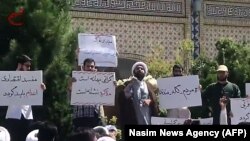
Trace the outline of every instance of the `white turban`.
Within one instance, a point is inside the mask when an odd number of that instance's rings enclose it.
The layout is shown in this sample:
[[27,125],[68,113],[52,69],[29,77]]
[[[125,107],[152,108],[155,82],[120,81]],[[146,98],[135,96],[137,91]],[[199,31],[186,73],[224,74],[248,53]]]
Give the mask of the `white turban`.
[[5,127],[0,126],[0,141],[10,141],[10,135],[8,131]]
[[101,135],[108,135],[109,133],[108,129],[102,126],[97,126],[93,128],[95,132],[100,134]]
[[38,139],[37,135],[39,131],[40,130],[36,129],[32,131],[27,135],[26,140],[27,141],[38,141]]
[[145,72],[145,76],[146,76],[148,72],[148,68],[146,64],[142,62],[136,62],[132,67],[132,71],[131,69],[133,77],[134,75],[134,71],[137,66],[142,66],[144,68]]

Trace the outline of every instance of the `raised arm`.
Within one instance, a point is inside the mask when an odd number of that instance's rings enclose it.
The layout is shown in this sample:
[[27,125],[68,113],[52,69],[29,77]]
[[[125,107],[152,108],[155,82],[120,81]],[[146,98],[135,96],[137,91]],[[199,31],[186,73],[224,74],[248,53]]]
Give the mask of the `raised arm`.
[[227,99],[224,95],[222,98],[221,97],[219,103],[221,107],[220,118],[220,125],[228,125],[227,118],[227,108],[226,110]]

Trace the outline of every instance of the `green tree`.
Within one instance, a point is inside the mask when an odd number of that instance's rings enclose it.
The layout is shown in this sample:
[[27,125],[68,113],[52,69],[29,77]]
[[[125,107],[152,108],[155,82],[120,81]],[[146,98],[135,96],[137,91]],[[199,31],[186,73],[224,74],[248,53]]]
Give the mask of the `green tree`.
[[[249,70],[250,66],[250,46],[249,44],[245,42],[241,43],[239,42],[235,42],[231,39],[222,39],[218,41],[217,41],[215,45],[218,51],[218,53],[215,59],[210,59],[207,57],[203,56],[203,55],[199,57],[194,61],[191,71],[192,74],[198,74],[200,78],[200,83],[204,89],[211,83],[216,82],[217,77],[216,70],[217,66],[223,64],[227,66],[229,70],[229,81],[237,84],[240,88],[243,98],[245,95],[245,84],[246,82],[250,83],[250,74]],[[191,109],[193,118],[201,117],[200,116],[200,110],[202,110],[198,107],[192,107]]]
[[216,74],[217,62],[214,60],[212,60],[202,55],[195,60],[194,61],[191,70],[191,74],[195,75],[199,75],[200,83],[202,86],[204,88],[210,84],[216,81]]
[[14,57],[22,53],[26,54],[32,57],[34,70],[43,70],[44,74],[44,82],[48,88],[44,93],[44,103],[43,107],[33,107],[35,118],[35,120],[48,120],[53,122],[58,126],[60,137],[60,141],[66,140],[66,137],[71,130],[71,112],[69,104],[67,100],[67,79],[71,72],[75,58],[75,51],[77,44],[77,34],[79,30],[74,30],[71,26],[71,18],[69,14],[70,4],[71,0],[43,0],[39,1],[29,0],[4,0],[1,4],[1,10],[6,12],[0,17],[5,19],[10,12],[22,7],[25,11],[21,18],[25,25],[17,27],[9,25],[7,20],[0,22],[0,30],[8,34],[4,38],[9,39],[8,41],[4,40],[0,40],[0,45],[5,44],[3,51],[5,52],[1,52],[0,68],[3,70],[14,70],[16,66]]
[[245,94],[245,83],[250,81],[250,74],[249,70],[250,66],[250,44],[249,44],[245,42],[241,43],[239,42],[235,42],[231,39],[229,39],[225,38],[218,41],[217,41],[215,45],[218,51],[217,57],[213,60],[203,56],[199,57],[195,62],[192,68],[192,73],[195,74],[199,74],[202,81],[203,87],[204,88],[210,83],[215,81],[216,79],[216,71],[215,71],[218,65],[222,65],[223,64],[227,66],[229,70],[229,81],[236,83],[240,88],[242,92],[242,96],[246,95]]
[[153,76],[152,77],[157,79],[157,78],[169,76],[171,72],[171,68],[168,62],[166,62],[165,57],[165,49],[163,47],[159,46],[158,46],[153,49],[152,48],[152,53],[147,55],[146,58],[147,66],[148,64],[149,74]]
[[221,39],[216,43],[216,47],[218,50],[217,63],[220,64],[226,64],[224,65],[228,66],[229,72],[229,81],[236,83],[240,87],[242,94],[242,96],[245,96],[245,83],[250,81],[250,74],[249,70],[250,66],[250,45],[244,42],[243,43],[239,43],[235,42],[231,39]]
[[192,54],[193,52],[193,41],[187,39],[180,41],[180,47],[178,51],[177,49],[177,58],[175,63],[177,64],[181,64],[183,66],[184,72],[185,74],[189,74],[189,72],[192,66],[193,60]]

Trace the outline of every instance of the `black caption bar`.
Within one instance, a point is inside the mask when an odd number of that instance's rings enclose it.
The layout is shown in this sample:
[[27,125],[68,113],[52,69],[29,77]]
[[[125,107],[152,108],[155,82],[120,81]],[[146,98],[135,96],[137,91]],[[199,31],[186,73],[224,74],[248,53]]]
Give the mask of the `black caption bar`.
[[135,139],[143,138],[158,137],[166,139],[167,138],[172,137],[177,138],[184,137],[190,139],[196,139],[209,138],[215,140],[228,140],[234,140],[236,139],[242,141],[249,141],[250,139],[250,126],[244,125],[213,125],[126,125],[124,130],[125,136],[125,141],[129,141]]

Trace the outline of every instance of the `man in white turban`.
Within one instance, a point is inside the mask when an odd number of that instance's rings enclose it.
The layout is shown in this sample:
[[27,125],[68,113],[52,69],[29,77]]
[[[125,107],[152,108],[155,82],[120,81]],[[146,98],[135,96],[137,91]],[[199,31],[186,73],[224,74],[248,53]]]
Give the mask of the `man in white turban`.
[[156,103],[156,98],[154,93],[152,90],[152,86],[150,87],[148,83],[146,83],[143,79],[147,74],[148,73],[148,69],[146,64],[142,62],[136,62],[132,67],[132,72],[133,78],[125,88],[124,90],[126,98],[131,98],[132,100],[133,105],[131,111],[134,110],[135,115],[137,124],[142,125],[150,125],[151,123],[151,116],[157,114],[158,110],[158,106],[156,106],[155,101]]

